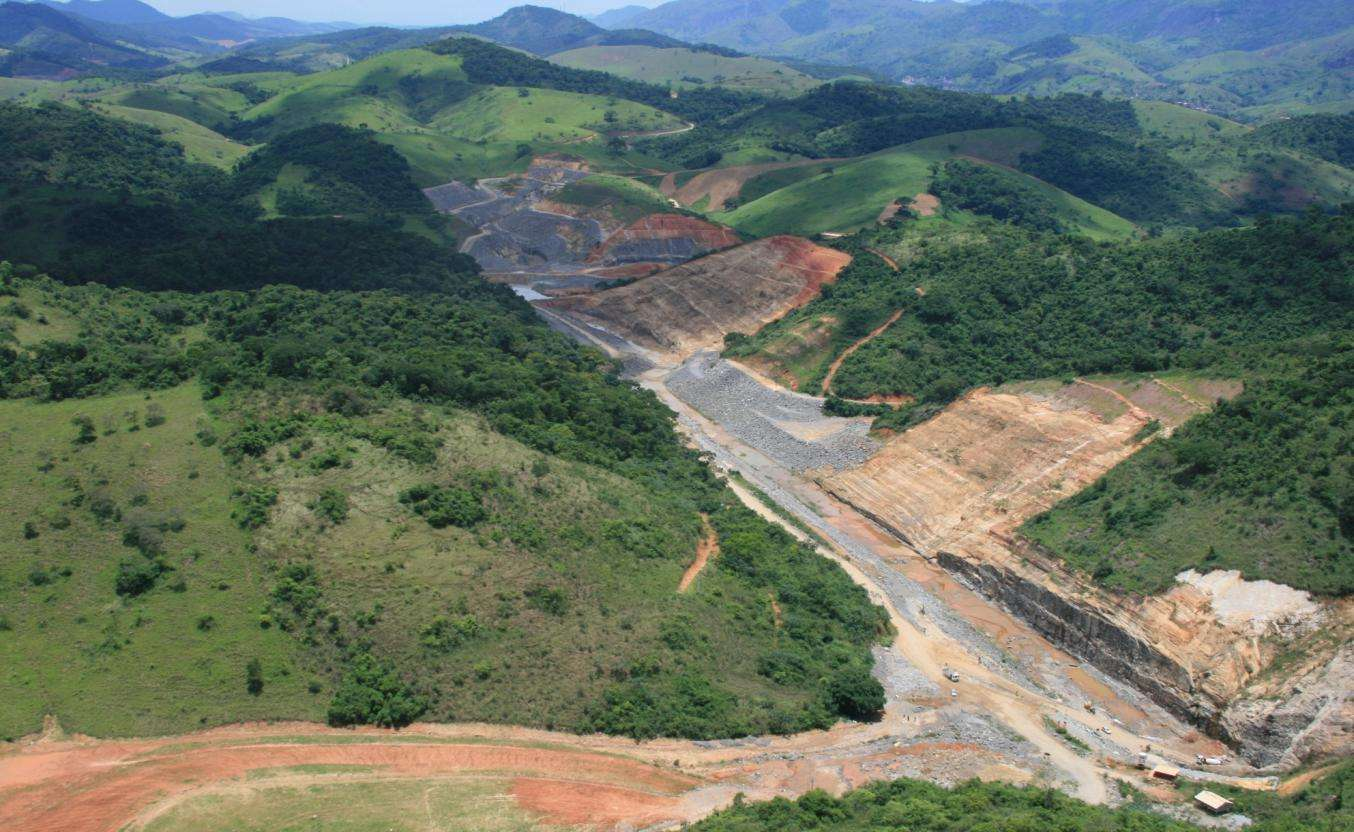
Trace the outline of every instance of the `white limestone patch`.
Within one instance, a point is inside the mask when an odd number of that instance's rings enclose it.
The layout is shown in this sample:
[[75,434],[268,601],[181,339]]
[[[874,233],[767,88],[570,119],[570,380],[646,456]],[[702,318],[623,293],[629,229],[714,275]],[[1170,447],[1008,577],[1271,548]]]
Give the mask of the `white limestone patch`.
[[1203,574],[1191,569],[1177,575],[1176,580],[1197,589],[1207,596],[1215,614],[1221,622],[1230,627],[1248,630],[1257,635],[1269,630],[1271,625],[1291,624],[1318,615],[1320,607],[1307,592],[1267,580],[1249,581],[1242,579],[1239,570],[1216,570]]

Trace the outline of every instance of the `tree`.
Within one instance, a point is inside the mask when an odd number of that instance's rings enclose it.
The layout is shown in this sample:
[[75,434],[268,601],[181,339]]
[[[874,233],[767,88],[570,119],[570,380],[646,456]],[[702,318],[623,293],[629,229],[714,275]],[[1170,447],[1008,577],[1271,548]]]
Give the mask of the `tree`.
[[257,696],[261,694],[264,684],[261,663],[258,658],[251,658],[246,666],[246,690],[252,695]]
[[863,720],[875,717],[885,707],[885,692],[880,682],[873,677],[867,669],[853,664],[840,671],[828,681],[826,692],[829,706],[835,712],[856,719]]
[[411,723],[425,711],[426,703],[407,686],[390,667],[380,663],[368,653],[363,652],[351,661],[332,700],[328,713],[329,725],[340,726],[373,724],[385,727],[402,727]]

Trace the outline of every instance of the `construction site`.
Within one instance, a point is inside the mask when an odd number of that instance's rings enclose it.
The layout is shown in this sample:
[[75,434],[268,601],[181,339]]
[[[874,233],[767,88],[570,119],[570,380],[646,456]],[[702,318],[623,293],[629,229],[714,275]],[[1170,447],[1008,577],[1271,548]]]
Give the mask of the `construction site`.
[[[1227,801],[1205,790],[1189,805],[1165,785],[1179,777],[1252,789],[1276,789],[1283,770],[1349,751],[1354,740],[1354,654],[1348,638],[1278,675],[1265,672],[1282,651],[1317,631],[1354,632],[1354,603],[1318,601],[1304,592],[1223,572],[1182,574],[1169,593],[1127,601],[1098,590],[1019,535],[1019,524],[1087,486],[1154,437],[1143,429],[1154,422],[1166,433],[1239,389],[1227,380],[1212,380],[1203,399],[1153,379],[1082,378],[974,389],[935,416],[900,434],[871,433],[869,419],[828,416],[824,397],[791,390],[754,368],[719,356],[728,334],[750,334],[814,298],[852,259],[844,252],[803,238],[779,236],[744,242],[735,233],[676,210],[622,223],[551,201],[555,191],[588,175],[582,164],[538,158],[525,175],[428,189],[435,208],[477,229],[463,244],[491,281],[509,284],[555,328],[603,351],[674,411],[687,443],[705,453],[744,504],[838,563],[886,610],[897,635],[874,656],[887,701],[881,720],[795,735],[712,741],[630,740],[487,725],[416,725],[397,734],[375,729],[341,732],[310,725],[245,725],[163,740],[93,741],[52,732],[0,761],[7,816],[25,830],[154,829],[156,820],[211,795],[265,790],[271,784],[433,778],[445,783],[493,782],[496,795],[553,823],[617,829],[678,828],[744,795],[751,799],[798,795],[817,787],[836,794],[879,778],[916,777],[951,785],[973,777],[1054,786],[1091,803],[1117,803],[1122,781],[1174,805],[1180,816],[1200,823],[1228,812]],[[722,205],[755,170],[728,168],[682,186]],[[719,551],[707,546],[687,584]]]

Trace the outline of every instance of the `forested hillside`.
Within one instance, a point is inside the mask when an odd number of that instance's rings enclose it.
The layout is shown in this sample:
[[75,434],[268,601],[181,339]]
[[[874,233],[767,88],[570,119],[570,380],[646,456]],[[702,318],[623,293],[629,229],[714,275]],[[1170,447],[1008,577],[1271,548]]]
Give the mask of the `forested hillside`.
[[[1026,525],[1031,535],[1111,588],[1143,592],[1160,590],[1183,568],[1231,568],[1331,595],[1350,592],[1348,427],[1351,300],[1354,296],[1354,217],[1310,214],[1299,219],[1266,221],[1252,229],[1215,231],[1181,239],[1102,245],[993,225],[935,234],[908,228],[862,235],[852,243],[859,255],[826,296],[732,347],[729,353],[772,363],[814,385],[834,355],[900,309],[903,317],[846,359],[832,381],[835,394],[848,398],[904,395],[914,402],[896,411],[881,407],[880,426],[900,427],[918,421],[974,386],[1102,373],[1189,373],[1245,379],[1247,392],[1117,468],[1101,484]],[[808,328],[831,330],[832,340],[799,345]],[[891,252],[901,267],[897,273],[864,248]]]
[[[0,582],[0,686],[10,707],[0,734],[24,734],[53,712],[71,728],[109,734],[165,732],[253,717],[326,717],[333,723],[403,724],[422,715],[629,734],[713,737],[822,728],[841,716],[868,717],[883,705],[868,648],[888,629],[885,617],[840,569],[743,508],[675,433],[671,414],[651,395],[616,377],[604,358],[550,331],[511,290],[482,281],[473,262],[429,238],[433,220],[401,157],[363,131],[327,124],[280,136],[230,173],[190,163],[150,131],[72,107],[4,107],[7,190],[5,243],[25,266],[3,266],[0,309],[0,431],[25,438],[1,449],[16,502]],[[685,593],[676,587],[700,546],[721,552]],[[59,647],[39,647],[49,626],[68,634]],[[98,708],[115,690],[127,709]],[[71,285],[64,285],[33,275],[47,267]],[[290,217],[260,220],[266,206]],[[191,646],[164,647],[187,632]]]
[[[405,228],[411,216],[430,229],[440,224],[412,185],[404,159],[358,131],[327,127],[286,137],[233,174],[187,162],[180,147],[164,141],[151,130],[75,108],[52,104],[34,108],[0,104],[0,136],[13,151],[6,156],[0,176],[11,197],[0,219],[10,256],[73,280],[96,274],[102,282],[144,288],[193,290],[255,287],[278,282],[321,288],[438,287],[453,276],[473,273],[474,262]],[[259,221],[261,206],[255,192],[289,164],[294,176],[282,195],[284,214],[325,214],[315,219]],[[334,209],[361,212],[348,220],[329,215]]]

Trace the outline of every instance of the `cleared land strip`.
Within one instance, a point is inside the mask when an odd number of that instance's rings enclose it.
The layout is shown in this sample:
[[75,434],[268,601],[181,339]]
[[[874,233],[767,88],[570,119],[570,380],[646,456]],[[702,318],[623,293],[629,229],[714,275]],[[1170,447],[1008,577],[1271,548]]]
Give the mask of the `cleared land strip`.
[[705,568],[713,557],[717,556],[719,550],[717,534],[710,525],[707,516],[702,513],[702,521],[703,535],[697,546],[695,559],[686,570],[680,580],[678,587],[678,592],[685,592],[691,585],[695,579]]

